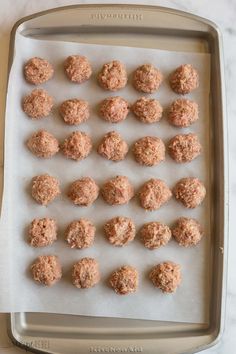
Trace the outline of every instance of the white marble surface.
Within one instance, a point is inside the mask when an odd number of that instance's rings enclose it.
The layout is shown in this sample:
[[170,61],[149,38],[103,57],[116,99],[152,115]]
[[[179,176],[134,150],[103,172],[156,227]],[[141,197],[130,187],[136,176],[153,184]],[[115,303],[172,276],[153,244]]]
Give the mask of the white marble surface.
[[[160,5],[190,12],[207,18],[218,24],[222,32],[223,36],[226,78],[227,109],[228,111],[230,166],[230,236],[229,259],[228,263],[229,269],[228,274],[227,305],[225,331],[222,340],[214,347],[203,352],[205,354],[234,354],[236,351],[236,262],[235,254],[236,244],[236,223],[233,222],[233,217],[236,210],[236,141],[236,125],[234,121],[236,114],[236,106],[234,106],[235,97],[236,69],[236,0],[219,0],[215,1],[197,0],[152,0],[130,1],[107,1],[106,3],[112,2]],[[30,0],[0,0],[0,96],[0,119],[3,119],[5,89],[6,85],[7,61],[9,38],[11,28],[16,21],[24,16],[50,8],[67,5],[76,4],[75,1],[67,0],[52,0],[48,1]],[[23,352],[21,350],[14,347],[9,340],[6,333],[6,315],[0,313],[0,354],[10,354]],[[102,1],[78,1],[77,3],[101,3]]]

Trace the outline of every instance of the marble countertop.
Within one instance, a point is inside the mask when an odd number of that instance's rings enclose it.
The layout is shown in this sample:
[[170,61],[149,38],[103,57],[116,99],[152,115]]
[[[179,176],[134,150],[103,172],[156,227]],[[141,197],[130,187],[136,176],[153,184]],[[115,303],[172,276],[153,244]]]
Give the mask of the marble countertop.
[[[225,328],[224,334],[221,341],[214,347],[207,350],[201,353],[208,354],[234,354],[236,351],[236,273],[236,263],[235,253],[236,245],[236,223],[233,223],[233,216],[236,211],[236,138],[236,125],[233,120],[233,116],[236,115],[236,107],[233,103],[235,99],[236,67],[236,0],[219,0],[215,1],[197,0],[164,0],[120,1],[106,1],[108,3],[130,3],[155,5],[159,5],[186,11],[210,19],[220,27],[223,37],[224,54],[225,64],[226,91],[229,133],[229,152],[230,156],[229,160],[230,176],[230,243],[228,261],[228,273],[227,304]],[[1,102],[0,107],[0,116],[3,120],[5,90],[6,86],[8,49],[10,32],[13,25],[17,20],[27,15],[50,8],[81,3],[101,3],[105,1],[90,1],[52,0],[48,1],[28,0],[1,0],[0,13],[0,46],[1,50],[0,61],[0,98]],[[22,352],[23,351],[13,346],[7,336],[6,329],[6,314],[0,314],[0,354],[13,354]]]

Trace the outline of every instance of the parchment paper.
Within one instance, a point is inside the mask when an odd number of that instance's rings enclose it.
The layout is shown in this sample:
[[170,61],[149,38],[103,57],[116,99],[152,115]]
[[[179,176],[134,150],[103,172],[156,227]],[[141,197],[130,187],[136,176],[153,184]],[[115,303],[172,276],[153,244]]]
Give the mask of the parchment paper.
[[[3,213],[1,222],[0,283],[2,287],[0,301],[0,312],[30,311],[118,317],[203,323],[207,321],[209,271],[207,259],[210,251],[209,236],[209,178],[208,174],[209,114],[208,100],[209,92],[209,55],[205,54],[172,52],[160,50],[46,41],[17,37],[14,61],[10,75],[7,103],[5,157],[5,180]],[[158,98],[165,109],[178,96],[169,89],[167,77],[181,63],[192,63],[200,73],[200,88],[187,97],[198,101],[200,109],[200,120],[188,129],[177,129],[168,124],[165,115],[160,123],[149,125],[142,124],[130,114],[125,122],[115,125],[105,122],[98,117],[96,112],[98,103],[109,95],[121,95],[132,103],[142,95],[133,89],[130,81],[126,88],[116,93],[110,93],[102,90],[96,83],[96,75],[102,64],[114,59],[122,60],[126,65],[129,76],[136,67],[144,63],[151,62],[162,71],[166,79],[157,93],[151,96]],[[92,176],[101,187],[103,181],[118,174],[128,176],[136,190],[147,180],[152,177],[162,178],[172,188],[181,177],[197,176],[205,183],[208,193],[204,203],[195,210],[187,210],[173,199],[156,212],[146,212],[140,207],[136,197],[126,206],[110,207],[100,198],[90,208],[75,207],[65,195],[70,182],[83,176]],[[179,165],[166,156],[166,161],[156,167],[145,168],[135,162],[130,151],[125,161],[116,163],[107,161],[96,153],[96,146],[104,134],[112,130],[117,130],[131,146],[136,139],[148,135],[157,135],[166,142],[177,133],[195,132],[199,135],[203,148],[203,154],[192,163]],[[171,225],[180,216],[195,217],[202,223],[205,231],[205,237],[198,246],[188,249],[179,246],[173,240],[165,247],[152,251],[144,248],[137,235],[135,240],[127,246],[122,248],[114,247],[107,242],[102,231],[103,224],[109,219],[118,215],[132,216],[138,231],[145,222],[157,220]],[[54,79],[41,86],[54,96],[55,108],[50,117],[37,121],[30,120],[21,109],[21,101],[23,96],[35,88],[25,82],[22,72],[23,64],[32,56],[47,58],[55,68]],[[42,128],[48,130],[61,141],[73,131],[77,129],[90,133],[94,143],[94,150],[88,158],[81,162],[68,160],[60,154],[48,160],[38,159],[29,152],[25,145],[27,138],[35,131]],[[51,288],[47,288],[34,283],[29,272],[29,266],[37,256],[43,254],[57,254],[62,262],[64,275],[61,281]],[[172,295],[165,295],[153,287],[147,276],[152,266],[166,260],[171,260],[181,264],[183,281],[176,293]],[[57,219],[59,227],[59,239],[55,244],[47,248],[33,249],[26,242],[27,228],[32,219],[47,216]],[[71,250],[64,241],[64,230],[71,221],[82,217],[89,217],[97,227],[95,246],[85,250]],[[99,261],[102,275],[102,279],[99,285],[89,290],[80,290],[71,285],[70,274],[73,263],[85,256],[95,257]],[[112,270],[124,264],[136,266],[140,274],[140,285],[137,293],[127,296],[118,296],[107,286],[107,279]],[[47,173],[60,178],[62,195],[47,207],[40,206],[30,196],[30,188],[32,176]],[[76,128],[65,125],[58,114],[58,107],[62,100],[78,97],[88,100],[91,106],[92,113],[89,121]],[[88,56],[92,64],[94,73],[92,79],[80,86],[68,81],[64,74],[62,62],[69,55],[78,53]]]

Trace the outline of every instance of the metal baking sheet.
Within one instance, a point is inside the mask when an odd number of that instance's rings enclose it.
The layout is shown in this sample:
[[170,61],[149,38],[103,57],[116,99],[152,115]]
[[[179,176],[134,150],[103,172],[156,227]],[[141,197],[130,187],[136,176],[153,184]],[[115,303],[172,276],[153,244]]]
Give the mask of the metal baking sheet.
[[227,160],[226,118],[224,104],[223,76],[221,46],[219,32],[216,26],[208,21],[182,12],[158,7],[125,5],[87,5],[62,8],[37,14],[21,20],[14,27],[12,34],[9,67],[14,54],[14,40],[16,32],[21,35],[41,39],[75,41],[87,43],[94,43],[143,47],[207,53],[211,53],[211,90],[210,94],[211,108],[211,152],[212,156],[210,170],[212,183],[211,188],[212,208],[210,212],[211,218],[211,253],[209,259],[212,277],[211,286],[211,298],[209,310],[210,319],[208,324],[190,324],[149,321],[100,318],[92,318],[81,316],[26,313],[10,314],[9,334],[16,343],[35,351],[54,353],[97,352],[113,352],[117,351],[153,353],[159,352],[166,353],[188,353],[200,350],[212,344],[219,338],[222,332],[224,313],[225,273],[227,254]]

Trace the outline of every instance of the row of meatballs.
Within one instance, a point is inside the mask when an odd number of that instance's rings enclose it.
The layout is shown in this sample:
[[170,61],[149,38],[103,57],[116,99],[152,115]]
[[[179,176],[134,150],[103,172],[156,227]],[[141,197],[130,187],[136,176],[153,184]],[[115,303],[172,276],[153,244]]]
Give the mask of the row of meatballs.
[[[76,131],[69,135],[60,146],[58,141],[52,134],[45,130],[36,131],[28,140],[27,145],[30,151],[36,156],[42,158],[50,158],[60,150],[68,158],[78,161],[85,159],[92,152],[92,140],[89,134],[80,131]],[[133,145],[132,150],[135,159],[139,164],[147,166],[154,166],[165,160],[165,154],[166,150],[164,142],[160,138],[153,136],[147,136],[137,140]],[[180,134],[173,137],[168,144],[168,152],[172,159],[179,163],[189,162],[199,156],[202,150],[202,148],[197,135],[192,133],[187,134]],[[113,161],[120,161],[125,159],[129,148],[127,143],[118,132],[114,131],[106,133],[100,142],[97,149],[98,154],[107,159]]]
[[[125,120],[131,110],[139,121],[143,123],[150,124],[155,123],[160,121],[163,113],[163,109],[159,101],[153,98],[141,97],[131,106],[125,99],[119,96],[109,97],[101,102],[97,111],[98,115],[104,120],[110,123],[116,123],[116,124]],[[194,101],[182,98],[174,101],[167,110],[167,118],[170,124],[177,127],[187,127],[196,122],[199,118],[199,113],[198,104]],[[40,119],[48,116],[51,112],[53,108],[53,99],[46,90],[40,89],[36,89],[23,98],[22,107],[27,116],[33,119]],[[69,125],[78,125],[87,121],[90,116],[90,110],[89,103],[85,100],[77,98],[65,100],[59,107],[59,112],[65,123]]]
[[[141,241],[147,249],[154,250],[166,245],[170,241],[172,236],[180,246],[187,247],[197,245],[200,241],[203,235],[203,230],[198,221],[192,218],[181,217],[176,222],[172,229],[163,223],[155,221],[146,223],[142,226],[139,232]],[[65,231],[65,240],[71,249],[82,249],[91,247],[94,243],[95,238],[96,228],[92,222],[85,218],[80,218],[82,219],[72,221],[67,227]],[[136,228],[132,219],[124,216],[117,216],[107,221],[103,227],[105,235],[110,244],[117,246],[124,246],[133,241],[136,235]],[[51,218],[46,217],[41,219],[35,219],[32,221],[28,230],[28,241],[30,245],[37,248],[52,245],[57,239],[57,235],[58,229],[56,220]]]
[[[167,262],[160,263],[154,266],[149,273],[149,278],[155,287],[159,288],[164,293],[174,293],[181,282],[181,270],[180,265],[170,261],[165,261]],[[62,268],[58,257],[54,255],[45,255],[43,256],[39,256],[31,266],[31,270],[33,278],[36,282],[47,286],[51,286],[61,279],[62,275]],[[98,261],[93,258],[86,257],[81,259],[73,265],[71,273],[72,283],[74,286],[80,289],[87,289],[95,286],[101,280],[101,276]],[[108,280],[109,284],[116,293],[120,295],[125,295],[133,293],[137,291],[139,283],[139,276],[138,271],[135,267],[128,265],[124,265],[112,272]]]
[[[144,183],[141,187],[138,194],[140,202],[142,208],[151,211],[159,209],[164,204],[172,197],[172,192],[164,181],[160,179],[156,179],[152,178]],[[134,189],[127,176],[117,176],[106,181],[101,188],[101,194],[105,202],[110,205],[120,205],[127,204],[135,195]],[[194,208],[201,204],[205,197],[206,191],[204,184],[197,178],[193,177],[187,177],[178,181],[173,190],[175,198],[188,208]],[[84,177],[74,181],[70,186],[67,195],[76,206],[88,206],[92,205],[99,195],[99,187],[93,179],[89,177]],[[47,205],[55,199],[60,193],[60,188],[58,179],[45,173],[44,175],[39,175],[33,178],[31,193],[36,202],[43,205]]]
[[[104,90],[115,91],[119,90],[125,87],[128,81],[128,77],[125,65],[120,61],[114,60],[104,64],[97,76],[97,80],[99,84]],[[151,64],[143,64],[134,71],[132,78],[133,87],[140,92],[151,93],[156,92],[163,81],[163,76],[160,70]],[[183,64],[174,71],[170,76],[169,81],[171,89],[178,94],[188,94],[199,86],[199,76],[197,70],[190,64]],[[87,57],[80,55],[71,55],[64,60],[64,71],[68,79],[72,82],[77,84],[81,84],[89,79],[92,74],[92,67]],[[33,57],[27,61],[24,66],[24,76],[27,82],[35,85],[39,85],[47,81],[53,77],[54,71],[52,64],[45,59],[37,57]]]

